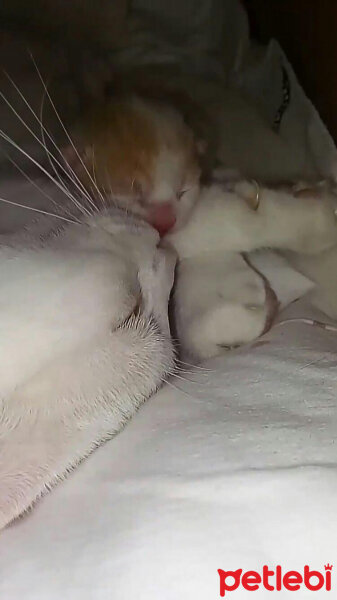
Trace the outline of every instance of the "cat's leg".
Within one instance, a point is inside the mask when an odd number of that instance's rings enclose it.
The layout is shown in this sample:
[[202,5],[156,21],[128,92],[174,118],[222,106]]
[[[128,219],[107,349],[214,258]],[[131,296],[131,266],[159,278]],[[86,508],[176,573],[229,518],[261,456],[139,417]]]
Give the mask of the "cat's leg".
[[99,445],[119,431],[140,405],[153,394],[173,368],[173,351],[170,338],[162,333],[154,321],[133,315],[118,329],[91,341],[85,348],[81,347],[58,360],[17,390],[11,397],[0,403],[1,414],[0,425],[0,528],[5,526],[28,509],[36,500],[70,472],[73,468]]
[[176,327],[181,354],[194,360],[203,360],[223,353],[225,348],[247,343],[257,338],[267,329],[270,313],[270,304],[265,282],[262,277],[251,268],[239,254],[229,254],[225,255],[221,254],[195,259],[184,260],[179,266],[174,298]]
[[[233,193],[214,185],[204,189],[187,225],[182,229],[168,235],[167,239],[176,249],[180,258],[185,258],[212,251],[248,252],[265,247],[284,249],[311,254],[319,253],[337,244],[337,224],[333,196],[328,193],[306,197],[297,197],[290,192],[268,189],[263,187],[257,188],[254,183],[243,182],[236,184]],[[258,206],[254,211],[247,200],[255,193]]]

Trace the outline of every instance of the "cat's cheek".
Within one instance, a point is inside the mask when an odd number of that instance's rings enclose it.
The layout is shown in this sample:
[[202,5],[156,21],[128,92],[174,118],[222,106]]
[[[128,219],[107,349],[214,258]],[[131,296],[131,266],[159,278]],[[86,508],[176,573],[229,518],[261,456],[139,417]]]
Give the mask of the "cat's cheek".
[[180,201],[176,206],[176,221],[175,225],[174,230],[178,230],[186,224],[189,219],[191,214],[200,194],[200,190],[199,186],[195,186],[190,192],[186,193]]

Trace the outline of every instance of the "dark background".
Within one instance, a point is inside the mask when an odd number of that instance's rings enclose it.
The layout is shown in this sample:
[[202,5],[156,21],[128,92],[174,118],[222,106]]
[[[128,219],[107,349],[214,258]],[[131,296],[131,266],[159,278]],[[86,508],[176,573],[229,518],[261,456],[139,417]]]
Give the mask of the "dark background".
[[[288,56],[307,94],[312,99],[337,142],[337,85],[336,81],[337,59],[337,0],[241,0],[249,14],[253,36],[265,43],[272,37],[278,39]],[[129,0],[0,0],[0,64],[2,56],[9,60],[8,48],[3,43],[11,32],[37,40],[44,36],[44,50],[40,54],[36,50],[40,65],[54,57],[54,46],[60,43],[76,66],[84,46],[104,53],[106,47],[111,47],[112,40],[118,42],[123,35],[123,25]],[[13,72],[14,67],[6,65],[7,69]],[[14,60],[18,61],[18,53],[15,53]],[[51,53],[48,58],[48,47]]]
[[280,42],[295,70],[307,94],[316,106],[337,142],[337,0],[241,0],[249,14],[253,34],[259,40],[265,42],[271,37],[275,37]]

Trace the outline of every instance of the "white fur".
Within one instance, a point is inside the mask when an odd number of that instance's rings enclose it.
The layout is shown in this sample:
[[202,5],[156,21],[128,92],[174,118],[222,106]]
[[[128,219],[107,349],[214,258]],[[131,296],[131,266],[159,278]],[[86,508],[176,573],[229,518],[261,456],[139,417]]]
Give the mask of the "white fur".
[[209,252],[182,260],[179,264],[174,296],[175,320],[179,343],[183,354],[199,360],[209,358],[223,352],[225,347],[233,346],[247,342],[258,337],[264,329],[268,311],[266,300],[264,281],[254,270],[250,268],[240,254],[228,252]]
[[[154,172],[153,187],[149,195],[148,200],[149,205],[159,204],[168,202],[172,204],[173,210],[176,217],[176,227],[180,227],[185,224],[196,201],[200,191],[199,180],[199,173],[194,171],[190,173],[181,171],[184,163],[182,153],[174,151],[162,145],[154,166]],[[179,194],[183,192],[183,197],[179,200]]]
[[239,253],[252,251],[262,248],[288,249],[311,256],[324,252],[334,252],[337,241],[337,228],[332,194],[326,193],[320,197],[295,197],[291,192],[260,188],[260,204],[257,211],[251,210],[241,192],[254,185],[241,181],[231,192],[215,185],[203,190],[189,221],[183,229],[168,234],[165,239],[175,247],[180,260],[175,290],[175,310],[177,334],[182,351],[196,359],[208,358],[222,352],[224,347],[235,345],[253,340],[264,331],[270,308],[264,279],[248,265]]
[[[139,189],[133,189],[131,182],[129,191],[122,194],[111,188],[111,197],[119,206],[151,222],[151,212],[154,207],[170,204],[176,220],[176,226],[182,226],[188,218],[200,191],[200,171],[198,161],[196,139],[188,151],[191,156],[186,153],[186,140],[193,140],[192,132],[183,119],[181,114],[168,104],[145,101],[140,97],[131,95],[125,103],[147,120],[150,124],[158,146],[151,165],[151,176],[148,181],[143,182],[144,187],[139,196]],[[90,160],[90,167],[94,156]],[[74,159],[78,163],[78,156]],[[183,202],[180,200],[183,193]],[[74,150],[70,149],[72,155]]]
[[1,304],[0,323],[0,528],[30,507],[32,503],[72,469],[99,444],[117,432],[143,401],[153,393],[173,367],[173,351],[168,328],[167,303],[173,280],[175,257],[166,250],[157,249],[158,234],[149,227],[115,211],[103,216],[97,215],[81,225],[69,225],[54,231],[48,219],[42,219],[34,229],[22,234],[2,237],[0,251]]

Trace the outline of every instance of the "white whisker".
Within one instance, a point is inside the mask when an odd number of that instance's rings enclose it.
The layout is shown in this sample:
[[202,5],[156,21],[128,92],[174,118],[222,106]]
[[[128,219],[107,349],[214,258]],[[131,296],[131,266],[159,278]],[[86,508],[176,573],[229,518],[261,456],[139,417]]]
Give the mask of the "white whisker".
[[171,376],[172,375],[175,378],[177,378],[185,382],[189,383],[196,384],[200,385],[200,382],[192,380],[192,379],[185,378],[181,376],[179,376],[176,372],[172,372]]
[[185,395],[190,398],[193,398],[193,396],[189,394],[185,391],[177,386],[176,386],[171,382],[164,378],[163,380],[166,384],[174,389],[179,392]]
[[201,366],[196,365],[191,363],[185,362],[179,359],[177,359],[177,363],[178,362],[189,367],[204,371],[210,373],[214,373],[215,371],[211,369],[206,368]]
[[[66,187],[62,186],[59,182],[55,180],[47,170],[36,160],[31,156],[13,140],[7,135],[4,131],[0,130],[0,136],[12,146],[16,149],[27,158],[35,165],[64,193],[72,202],[76,203],[76,200]],[[83,209],[81,212],[87,216],[91,216],[87,210],[82,207]]]
[[98,187],[95,183],[81,156],[76,147],[71,137],[60,116],[55,105],[47,88],[41,73],[31,52],[30,56],[35,68],[41,82],[51,105],[59,122],[71,145],[83,167],[90,180],[94,185],[99,196],[104,200],[103,196]]
[[108,170],[106,168],[106,172],[107,180],[109,185],[110,193],[110,199],[111,201],[114,205],[114,207],[118,208],[118,205],[115,198],[114,193],[113,195],[111,180],[109,176]]
[[78,221],[72,220],[57,214],[42,210],[34,207],[21,204],[14,201],[9,200],[2,198],[0,198],[0,202],[11,205],[29,210],[49,216],[51,216],[65,221],[69,223],[76,224],[82,224]]
[[[59,180],[60,185],[65,187],[59,176],[56,172],[54,165],[51,164],[50,156],[52,156],[54,161],[70,180],[79,190],[81,194],[84,194],[87,199],[91,202],[89,195],[82,184],[82,188],[77,184],[57,158],[48,150],[43,135],[43,143],[40,139],[27,124],[21,116],[11,104],[2,92],[0,92],[0,96],[4,101],[13,113],[31,135],[45,151],[51,165]],[[42,121],[40,120],[19,88],[6,72],[5,73],[11,83],[34,117],[41,127],[41,132],[44,131],[52,142],[58,152],[71,170],[70,166],[64,158],[61,151],[56,144],[52,137],[43,125]],[[80,205],[84,210],[86,208],[77,201],[76,202],[77,209]],[[87,215],[91,214],[87,209]],[[53,177],[53,180],[56,184],[56,181]]]
[[[46,95],[45,90],[42,97],[40,112],[40,119],[33,113],[37,120],[40,126],[41,135],[43,142],[43,146],[47,155],[48,161],[61,185],[63,185],[63,181],[56,168],[54,162],[56,163],[84,197],[88,201],[89,205],[93,204],[87,191],[80,181],[75,173],[71,168],[69,164],[65,159],[61,151],[43,123],[43,114],[44,102]],[[78,179],[79,185],[77,183],[64,167],[49,150],[46,143],[45,134],[46,134],[66,164],[68,168],[74,175]],[[91,216],[94,213],[88,208],[86,208],[73,194],[73,201],[76,207],[80,210],[86,210]]]
[[13,164],[18,171],[22,174],[29,183],[33,186],[56,207],[60,209],[70,216],[72,219],[77,220],[75,216],[67,209],[62,205],[58,203],[54,200],[50,194],[49,194],[32,179],[18,164],[9,154],[2,150],[2,152],[6,157],[9,162]]
[[[45,92],[43,92],[40,109],[40,118],[38,118],[34,111],[32,111],[38,122],[39,123],[42,142],[45,151],[50,165],[52,169],[60,184],[63,185],[63,181],[55,166],[54,161],[59,166],[61,166],[57,159],[55,157],[50,151],[47,146],[45,135],[47,134],[49,139],[51,139],[58,152],[62,155],[61,150],[59,149],[43,123],[43,114],[45,97]],[[65,171],[65,170],[62,166],[62,170]]]
[[183,369],[178,365],[176,365],[176,369],[173,374],[178,372],[179,373],[183,375],[195,375],[204,377],[208,377],[210,375],[206,372],[200,371],[195,371],[191,369]]
[[[40,109],[40,117],[39,122],[41,131],[41,135],[48,158],[50,164],[58,178],[62,181],[62,180],[58,173],[53,161],[55,161],[57,165],[76,188],[88,203],[96,212],[96,206],[90,196],[89,192],[82,183],[77,175],[63,155],[62,152],[49,132],[43,123],[43,115],[44,103],[46,96],[45,89],[44,91]],[[46,143],[45,135],[46,135],[60,155],[67,168],[62,165],[49,150]],[[90,215],[94,213],[88,208]]]
[[[93,176],[96,189],[98,189],[96,173],[95,156],[94,144],[92,147],[92,160]],[[101,194],[101,199],[103,207],[104,208],[106,208],[105,198]]]

